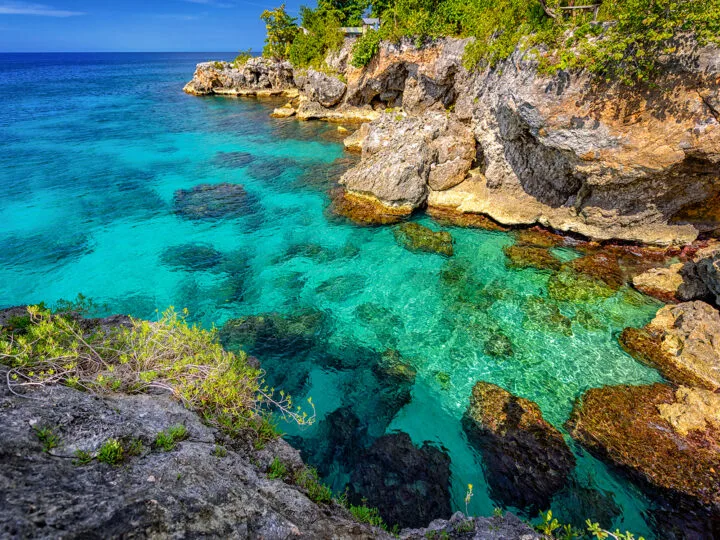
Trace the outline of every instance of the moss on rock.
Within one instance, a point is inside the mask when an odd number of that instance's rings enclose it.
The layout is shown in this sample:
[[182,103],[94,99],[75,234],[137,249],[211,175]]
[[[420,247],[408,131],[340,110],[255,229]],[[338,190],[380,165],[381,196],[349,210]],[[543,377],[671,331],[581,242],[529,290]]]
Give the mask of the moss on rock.
[[556,257],[546,248],[530,246],[524,245],[513,245],[504,247],[503,251],[508,260],[506,264],[511,268],[521,269],[528,268],[534,268],[542,270],[549,270],[556,271],[560,269],[562,264],[560,260]]
[[402,246],[411,251],[416,251],[434,253],[449,257],[453,255],[453,240],[451,234],[446,231],[435,231],[416,223],[405,223],[398,226],[394,232],[396,241]]

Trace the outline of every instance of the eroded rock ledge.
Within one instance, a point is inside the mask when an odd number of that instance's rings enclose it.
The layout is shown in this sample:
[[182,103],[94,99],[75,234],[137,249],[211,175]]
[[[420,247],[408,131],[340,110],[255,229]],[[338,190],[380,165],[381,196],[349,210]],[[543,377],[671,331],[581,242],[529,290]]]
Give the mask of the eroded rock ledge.
[[485,215],[506,226],[536,224],[601,240],[615,239],[665,245],[688,243],[720,226],[720,126],[717,113],[720,96],[720,52],[715,48],[698,49],[685,43],[668,59],[655,87],[630,89],[617,84],[600,82],[583,73],[561,72],[553,76],[540,74],[532,54],[519,51],[493,69],[469,73],[461,62],[466,40],[442,39],[419,49],[407,40],[397,44],[383,43],[379,53],[364,70],[349,66],[350,42],[326,60],[329,73],[294,70],[287,64],[253,58],[242,70],[227,65],[201,64],[186,91],[198,93],[233,94],[286,91],[297,87],[301,96],[277,112],[278,116],[345,121],[373,121],[353,136],[348,146],[362,150],[362,160],[342,177],[348,193],[374,198],[377,203],[404,214],[426,206],[462,214]]

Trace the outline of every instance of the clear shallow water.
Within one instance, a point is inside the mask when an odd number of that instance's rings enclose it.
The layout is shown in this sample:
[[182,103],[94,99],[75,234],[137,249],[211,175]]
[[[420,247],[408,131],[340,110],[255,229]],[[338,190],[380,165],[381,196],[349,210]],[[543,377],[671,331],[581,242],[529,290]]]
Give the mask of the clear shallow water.
[[[297,397],[313,396],[319,420],[312,428],[282,427],[339,492],[351,473],[324,445],[329,413],[346,406],[365,428],[358,444],[368,444],[387,431],[403,430],[418,444],[428,441],[447,450],[451,460],[453,509],[463,509],[466,484],[474,484],[471,512],[488,516],[496,505],[488,496],[479,454],[470,447],[459,423],[476,380],[490,381],[538,403],[547,419],[561,429],[576,397],[588,388],[611,384],[641,384],[660,380],[657,373],[633,361],[617,345],[616,333],[626,326],[645,324],[655,312],[658,304],[628,291],[589,305],[557,304],[562,313],[573,320],[571,336],[547,327],[547,273],[507,269],[502,247],[513,242],[509,234],[451,228],[456,245],[453,259],[408,251],[396,244],[392,228],[360,228],[327,216],[326,209],[335,160],[346,158],[332,125],[269,119],[269,103],[185,96],[181,90],[198,62],[213,56],[206,54],[0,55],[0,189],[0,307],[74,297],[80,292],[105,306],[104,310],[149,318],[169,305],[189,308],[193,319],[207,326],[248,315],[272,312],[287,314],[317,310],[325,315],[317,334],[297,348],[261,343],[249,349],[261,359],[273,384],[282,384]],[[646,522],[647,500],[631,485],[577,448],[578,464],[569,488],[554,499],[553,510],[562,519],[594,517],[592,508],[618,507],[613,525],[652,537]],[[223,219],[188,219],[172,211],[175,191],[220,182],[242,183],[248,196],[241,216]],[[375,369],[379,354],[394,349],[417,374],[399,390]],[[485,354],[485,344],[499,330],[512,341],[513,356],[502,359]],[[590,331],[576,322],[580,311],[593,314],[603,327]],[[579,499],[595,499],[595,506],[581,506]],[[428,218],[419,222],[437,228]]]

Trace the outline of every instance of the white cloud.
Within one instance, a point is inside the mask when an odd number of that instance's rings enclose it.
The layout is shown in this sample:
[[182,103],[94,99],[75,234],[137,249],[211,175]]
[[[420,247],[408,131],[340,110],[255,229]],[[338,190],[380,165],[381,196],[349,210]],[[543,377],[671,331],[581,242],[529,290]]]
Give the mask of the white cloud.
[[0,1],[0,15],[26,15],[52,17],[60,17],[60,18],[84,15],[86,14],[82,12],[59,9],[47,5],[23,2],[4,2]]
[[231,8],[236,6],[231,3],[214,0],[184,0],[185,2],[215,7],[222,8]]

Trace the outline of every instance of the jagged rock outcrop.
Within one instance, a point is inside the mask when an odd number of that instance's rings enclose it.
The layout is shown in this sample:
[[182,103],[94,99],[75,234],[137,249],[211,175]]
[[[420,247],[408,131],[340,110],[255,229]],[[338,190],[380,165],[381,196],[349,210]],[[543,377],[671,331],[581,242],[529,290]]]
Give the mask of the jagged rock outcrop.
[[429,538],[449,539],[470,538],[477,540],[540,540],[546,538],[535,531],[527,524],[511,513],[505,513],[501,516],[487,517],[473,517],[469,518],[460,512],[456,512],[449,520],[440,519],[432,521],[427,528],[419,529],[408,529],[401,531],[399,538],[403,540],[425,540]]
[[[269,480],[263,472],[276,455],[291,468],[303,467],[299,454],[282,440],[273,441],[263,450],[250,455],[227,446],[224,452],[215,451],[216,446],[227,442],[214,430],[203,424],[197,416],[167,397],[146,395],[115,395],[102,398],[62,386],[39,388],[21,397],[12,394],[4,383],[0,387],[0,456],[4,471],[0,478],[0,536],[11,538],[114,537],[178,538],[187,536],[283,539],[299,535],[315,538],[390,538],[383,531],[355,523],[343,509],[335,505],[318,506],[299,489],[280,480]],[[95,460],[79,465],[74,454],[77,450],[95,452],[109,438],[142,441],[143,448],[138,455],[128,456],[119,467]],[[168,453],[152,446],[157,434],[175,424],[184,424],[190,437]],[[46,453],[35,432],[36,428],[49,428],[58,438],[58,446]]]
[[310,69],[305,73],[295,73],[295,86],[307,96],[309,100],[319,103],[322,107],[329,108],[338,104],[341,100],[346,90],[346,85],[340,79],[312,69]]
[[425,204],[431,185],[438,189],[446,189],[463,181],[474,162],[475,156],[475,141],[469,128],[444,112],[428,111],[418,116],[407,116],[390,113],[384,114],[366,128],[366,133],[360,144],[362,148],[362,159],[360,164],[346,172],[339,181],[351,192],[375,197],[382,204],[400,209],[407,213]]
[[287,94],[297,94],[293,78],[293,68],[289,62],[263,58],[250,58],[246,63],[236,67],[233,63],[225,62],[206,62],[198,64],[192,80],[184,88],[184,92],[195,95],[230,95],[247,96],[254,95],[265,96]]
[[[302,89],[301,99],[291,105],[298,119],[373,121],[363,142],[357,135],[350,146],[363,148],[363,160],[349,171],[344,182],[349,192],[374,197],[379,203],[411,210],[426,205],[473,215],[486,215],[503,225],[541,225],[601,240],[617,239],[667,245],[692,242],[700,234],[720,227],[720,122],[717,112],[720,101],[720,54],[716,46],[699,48],[690,42],[679,43],[653,86],[630,88],[619,83],[606,83],[582,72],[539,73],[533,52],[519,51],[493,68],[468,73],[462,63],[466,40],[443,38],[418,48],[409,40],[382,44],[376,57],[362,70],[348,64],[352,42],[348,40],[341,50],[328,56],[327,64],[338,76],[317,71],[297,72],[293,82],[289,64],[253,58],[240,70],[228,65],[200,64],[186,92],[241,94],[297,86]],[[448,120],[442,124],[427,115],[441,110]]]
[[718,396],[708,391],[681,387],[678,391],[663,383],[644,386],[613,386],[588,390],[576,404],[567,427],[573,437],[594,454],[617,465],[646,487],[657,501],[655,515],[662,538],[715,538],[720,532],[720,484],[717,479],[720,468],[720,432],[717,414]]
[[720,390],[720,313],[710,305],[701,301],[695,301],[673,305],[669,305],[660,309],[653,320],[644,329],[626,328],[621,334],[620,341],[624,349],[639,360],[658,369],[665,378],[676,383],[702,387],[714,391]]
[[475,444],[482,453],[485,473],[492,497],[505,505],[528,509],[533,513],[548,507],[553,494],[562,488],[575,464],[575,458],[565,442],[561,433],[544,419],[538,405],[523,398],[518,397],[491,383],[477,382],[473,389],[469,406],[463,418],[463,427],[471,443]]

